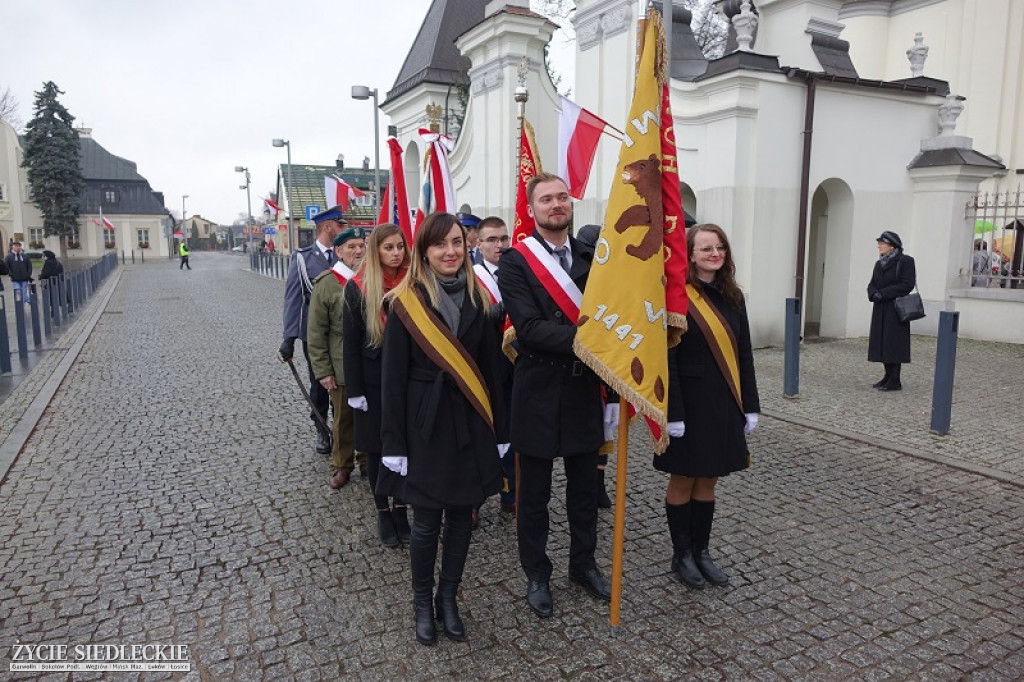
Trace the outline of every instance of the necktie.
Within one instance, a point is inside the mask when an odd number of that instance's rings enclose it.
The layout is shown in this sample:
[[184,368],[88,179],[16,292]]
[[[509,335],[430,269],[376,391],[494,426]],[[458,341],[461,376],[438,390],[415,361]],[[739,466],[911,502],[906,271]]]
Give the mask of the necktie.
[[565,272],[569,273],[568,251],[568,247],[564,246],[553,248],[554,253],[558,256],[559,263]]
[[325,259],[329,267],[333,265],[333,254],[332,250],[328,249],[329,250],[324,251]]

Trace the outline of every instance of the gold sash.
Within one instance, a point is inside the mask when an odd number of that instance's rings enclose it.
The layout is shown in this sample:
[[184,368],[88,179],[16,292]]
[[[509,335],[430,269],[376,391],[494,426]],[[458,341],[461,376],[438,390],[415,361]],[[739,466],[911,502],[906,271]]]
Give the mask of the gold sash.
[[439,367],[454,379],[461,392],[493,431],[493,414],[488,390],[478,366],[454,334],[423,301],[421,293],[409,288],[393,301],[392,313],[399,318],[421,350]]
[[741,412],[743,411],[738,363],[738,345],[733,332],[718,309],[696,287],[688,283],[686,288],[690,303],[689,312],[700,329],[726,381]]

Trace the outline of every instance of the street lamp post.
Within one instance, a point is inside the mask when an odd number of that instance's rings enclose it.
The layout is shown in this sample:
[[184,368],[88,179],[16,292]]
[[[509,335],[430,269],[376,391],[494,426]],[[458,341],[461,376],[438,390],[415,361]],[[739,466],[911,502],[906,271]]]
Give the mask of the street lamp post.
[[246,227],[246,231],[248,238],[248,250],[252,254],[253,244],[252,236],[253,218],[251,209],[250,174],[248,167],[239,166],[235,166],[235,172],[244,172],[245,176],[245,185],[240,185],[238,189],[245,189],[247,193],[247,206],[248,222]]
[[184,243],[186,241],[185,224],[186,215],[185,200],[191,196],[186,194],[182,196],[182,220],[181,227],[182,237],[181,241]]
[[294,209],[292,199],[292,194],[293,188],[292,183],[290,145],[290,140],[285,140],[276,138],[272,140],[273,147],[286,147],[287,155],[287,183],[288,187],[286,192],[288,213],[289,235],[288,243],[290,252],[294,251],[296,247],[296,240],[293,217]]
[[374,219],[380,214],[380,183],[379,172],[380,168],[379,157],[379,124],[378,93],[376,88],[372,89],[366,86],[356,85],[351,87],[351,95],[354,99],[361,100],[365,100],[372,97],[374,109],[374,151],[375,155],[374,182]]

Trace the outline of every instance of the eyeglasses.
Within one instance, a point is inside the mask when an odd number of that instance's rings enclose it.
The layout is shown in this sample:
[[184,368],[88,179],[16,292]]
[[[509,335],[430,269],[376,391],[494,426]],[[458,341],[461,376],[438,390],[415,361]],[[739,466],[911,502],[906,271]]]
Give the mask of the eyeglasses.
[[496,237],[489,237],[479,241],[486,243],[491,244],[497,243],[506,244],[510,242],[510,236],[503,236],[499,237],[495,236]]
[[714,251],[724,253],[728,251],[728,247],[725,245],[718,245],[716,246],[712,246],[702,247],[696,250],[703,254],[710,254]]

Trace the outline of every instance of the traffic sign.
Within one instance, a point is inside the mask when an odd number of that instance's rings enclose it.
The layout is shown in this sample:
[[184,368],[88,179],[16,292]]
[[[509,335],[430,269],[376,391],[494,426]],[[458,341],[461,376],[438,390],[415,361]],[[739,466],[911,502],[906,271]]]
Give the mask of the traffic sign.
[[263,233],[267,235],[271,235],[276,234],[276,228],[272,226],[265,226],[263,229]]
[[305,205],[305,214],[306,220],[312,220],[314,216],[322,211],[321,207],[318,205]]

